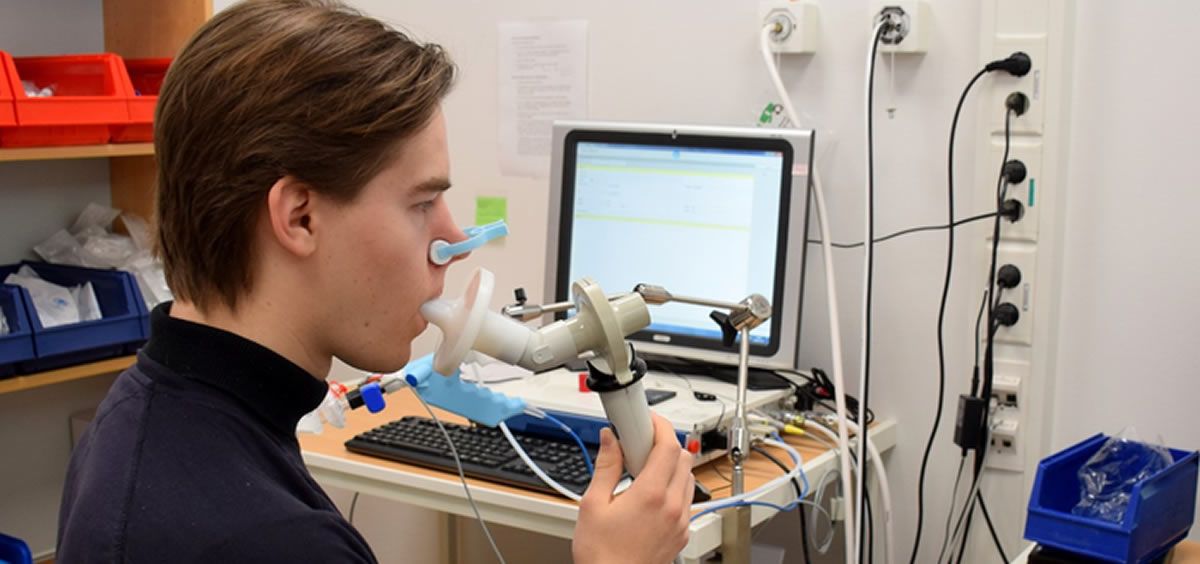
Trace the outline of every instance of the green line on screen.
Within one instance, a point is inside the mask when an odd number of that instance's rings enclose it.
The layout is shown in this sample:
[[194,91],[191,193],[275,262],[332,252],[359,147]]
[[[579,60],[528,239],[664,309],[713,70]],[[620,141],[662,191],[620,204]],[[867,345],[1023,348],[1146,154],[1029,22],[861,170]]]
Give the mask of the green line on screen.
[[582,213],[575,213],[575,219],[622,222],[695,228],[743,232],[751,231],[748,226],[726,225],[685,221],[609,215]]
[[584,170],[652,174],[701,177],[730,178],[753,180],[753,175],[748,173],[721,172],[713,171],[681,170],[677,169],[604,165],[581,163],[577,165],[577,169]]

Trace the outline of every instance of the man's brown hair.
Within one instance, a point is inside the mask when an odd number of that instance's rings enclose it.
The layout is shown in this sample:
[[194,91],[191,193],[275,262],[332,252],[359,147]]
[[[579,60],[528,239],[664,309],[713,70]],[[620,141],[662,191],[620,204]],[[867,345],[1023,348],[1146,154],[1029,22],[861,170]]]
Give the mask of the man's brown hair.
[[251,0],[222,11],[199,29],[172,64],[159,95],[154,136],[158,167],[156,198],[157,252],[163,261],[168,283],[177,298],[191,302],[203,311],[219,303],[235,309],[240,296],[251,287],[254,225],[271,186],[285,175],[293,175],[322,193],[348,203],[387,162],[401,143],[426,125],[453,82],[454,66],[440,46],[417,43],[404,34],[331,0]]

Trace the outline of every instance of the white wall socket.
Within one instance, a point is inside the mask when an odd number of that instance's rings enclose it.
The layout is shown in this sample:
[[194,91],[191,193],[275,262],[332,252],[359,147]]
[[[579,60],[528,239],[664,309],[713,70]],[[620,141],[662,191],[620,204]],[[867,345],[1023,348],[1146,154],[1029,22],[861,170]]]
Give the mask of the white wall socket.
[[[1036,254],[1034,249],[1005,243],[1003,239],[997,257],[996,266],[998,270],[1006,264],[1012,264],[1020,270],[1022,281],[1013,289],[997,289],[1002,303],[1006,302],[1014,304],[1018,308],[1019,316],[1017,323],[1009,327],[999,327],[996,332],[995,341],[1031,345],[1033,334],[1033,310],[1036,288]],[[986,327],[981,328],[980,337],[985,345],[987,338]],[[986,244],[985,254],[990,260],[991,244],[989,240]],[[985,312],[984,326],[987,323]]]
[[897,39],[893,36],[886,35],[877,50],[881,53],[918,54],[927,52],[932,22],[930,6],[926,0],[885,0],[873,3],[871,14],[871,30],[881,21],[885,13],[899,13],[903,38]]
[[[1020,183],[1007,185],[1006,199],[1016,199],[1023,207],[1024,216],[1015,223],[1002,219],[1001,240],[1012,240],[1037,241],[1039,226],[1039,200],[1040,192],[1048,188],[1041,182],[1042,158],[1042,145],[1038,140],[1014,139],[1010,145],[1008,160],[1020,160],[1026,167],[1026,179]],[[998,180],[1004,154],[1003,140],[993,140],[985,166],[979,167],[980,172],[977,184],[979,191],[977,208],[980,213],[995,209]]]
[[1031,71],[1023,77],[1014,77],[1004,72],[989,72],[991,83],[989,102],[985,107],[995,111],[989,111],[989,131],[1003,135],[1004,129],[1005,108],[1004,103],[1008,95],[1015,91],[1020,91],[1030,98],[1030,108],[1021,116],[1013,118],[1011,129],[1012,133],[1042,133],[1044,125],[1043,106],[1047,78],[1044,72],[1047,57],[1046,38],[1045,34],[1017,35],[1009,35],[1005,34],[996,36],[990,60],[1003,59],[1020,50],[1031,57]]
[[811,54],[816,52],[819,37],[818,9],[816,4],[802,0],[760,0],[759,5],[760,26],[779,24],[781,30],[770,44],[773,52],[787,54]]
[[1024,430],[1019,421],[1019,414],[1016,409],[1000,407],[993,418],[993,422],[996,426],[991,433],[988,452],[985,461],[986,467],[1004,470],[1022,472],[1024,467]]

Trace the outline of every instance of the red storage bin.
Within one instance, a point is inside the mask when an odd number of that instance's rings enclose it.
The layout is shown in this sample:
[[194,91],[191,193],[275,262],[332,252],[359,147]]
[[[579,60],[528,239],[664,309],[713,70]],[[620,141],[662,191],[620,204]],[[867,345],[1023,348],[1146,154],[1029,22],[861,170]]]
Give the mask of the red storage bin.
[[11,65],[11,56],[0,50],[0,127],[11,127],[16,125],[16,118],[12,92],[7,80],[7,70]]
[[147,59],[122,59],[131,85],[131,96],[128,103],[131,124],[113,127],[112,141],[117,143],[128,142],[145,142],[153,140],[153,119],[159,92],[172,58],[149,58]]
[[[110,140],[110,127],[130,123],[128,99],[132,94],[119,57],[113,54],[77,55],[4,58],[6,80],[14,100],[17,127],[0,127],[0,146],[17,147],[103,144]],[[27,97],[21,80],[31,81],[39,88],[53,86],[55,90],[53,97]]]

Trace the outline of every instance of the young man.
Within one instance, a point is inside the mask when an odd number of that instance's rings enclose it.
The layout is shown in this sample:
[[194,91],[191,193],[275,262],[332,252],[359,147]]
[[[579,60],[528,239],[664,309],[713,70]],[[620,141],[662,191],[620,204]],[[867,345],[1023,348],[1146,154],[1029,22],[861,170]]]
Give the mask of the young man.
[[[441,293],[446,269],[428,262],[428,248],[433,239],[462,240],[441,193],[450,187],[446,135],[440,102],[452,85],[454,69],[446,54],[337,4],[315,0],[267,0],[234,5],[203,26],[175,60],[160,95],[156,124],[158,250],[177,301],[152,312],[152,337],[132,367],[117,379],[72,459],[61,508],[58,559],[63,562],[374,562],[372,551],[306,471],[294,433],[298,418],[316,407],[326,391],[325,377],[335,356],[364,371],[395,372],[410,360],[410,341],[426,328],[418,306]],[[576,562],[667,562],[684,545],[693,485],[689,455],[678,447],[667,424],[658,419],[655,446],[645,470],[626,493],[610,495],[621,471],[621,454],[610,432],[605,435],[592,485],[582,503],[573,548]]]

